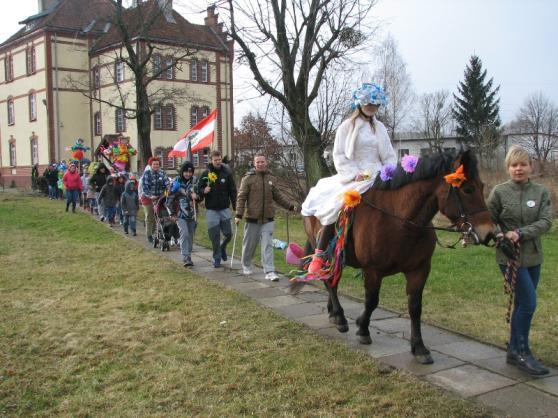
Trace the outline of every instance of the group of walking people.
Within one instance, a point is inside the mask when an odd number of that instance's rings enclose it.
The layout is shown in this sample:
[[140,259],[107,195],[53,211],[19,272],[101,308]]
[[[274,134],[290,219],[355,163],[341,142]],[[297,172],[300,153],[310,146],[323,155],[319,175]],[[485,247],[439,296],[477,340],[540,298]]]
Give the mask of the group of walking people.
[[155,238],[155,204],[168,193],[166,204],[172,218],[176,221],[180,234],[179,242],[184,267],[193,266],[191,255],[193,240],[197,225],[197,205],[204,200],[208,236],[212,246],[213,266],[218,269],[229,257],[227,247],[233,236],[233,211],[236,226],[243,217],[245,222],[242,252],[242,263],[243,273],[247,275],[252,274],[252,260],[259,240],[261,244],[262,261],[266,279],[274,281],[280,279],[275,271],[272,242],[273,238],[275,209],[274,202],[288,210],[297,210],[295,206],[282,193],[275,178],[268,169],[266,156],[261,154],[256,155],[253,167],[242,180],[238,191],[232,171],[222,160],[222,154],[218,151],[213,151],[207,168],[197,178],[194,174],[194,166],[188,161],[181,166],[179,174],[171,183],[162,169],[158,158],[151,158],[140,181],[140,199],[144,208],[147,240],[152,243]]

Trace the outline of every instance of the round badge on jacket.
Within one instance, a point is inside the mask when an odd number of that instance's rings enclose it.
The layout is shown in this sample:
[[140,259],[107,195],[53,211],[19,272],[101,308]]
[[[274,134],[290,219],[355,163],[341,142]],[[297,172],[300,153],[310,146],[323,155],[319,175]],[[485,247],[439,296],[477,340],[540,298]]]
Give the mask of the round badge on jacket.
[[225,178],[222,178],[221,181],[223,183],[225,183]]
[[272,181],[267,182],[270,184],[268,185],[272,185]]
[[528,200],[526,203],[526,205],[530,208],[531,208],[535,207],[536,203],[534,200]]

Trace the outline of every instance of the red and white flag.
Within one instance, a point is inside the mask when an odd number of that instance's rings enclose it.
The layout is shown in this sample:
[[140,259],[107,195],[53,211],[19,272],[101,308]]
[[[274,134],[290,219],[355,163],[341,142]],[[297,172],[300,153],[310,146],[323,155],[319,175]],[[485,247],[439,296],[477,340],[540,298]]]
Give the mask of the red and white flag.
[[171,157],[186,157],[187,153],[190,147],[190,153],[196,152],[208,146],[213,142],[215,134],[215,126],[217,115],[217,109],[216,109],[199,122],[184,134],[181,137],[168,156]]

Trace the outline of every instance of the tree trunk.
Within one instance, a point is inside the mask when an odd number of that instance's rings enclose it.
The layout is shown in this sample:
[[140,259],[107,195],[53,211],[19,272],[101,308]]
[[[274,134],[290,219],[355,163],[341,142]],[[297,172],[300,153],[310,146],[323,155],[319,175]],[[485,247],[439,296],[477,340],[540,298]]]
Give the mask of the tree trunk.
[[296,140],[303,151],[304,157],[304,167],[306,178],[306,189],[308,190],[317,183],[317,181],[323,177],[328,176],[329,172],[325,161],[323,157],[323,150],[320,132],[314,127],[309,119],[300,114],[290,115],[293,128],[293,135]]
[[136,115],[139,151],[138,156],[140,164],[143,166],[147,165],[148,160],[153,155],[152,153],[150,137],[151,129],[151,116],[148,95],[145,86],[137,86],[136,92],[137,100],[137,115]]

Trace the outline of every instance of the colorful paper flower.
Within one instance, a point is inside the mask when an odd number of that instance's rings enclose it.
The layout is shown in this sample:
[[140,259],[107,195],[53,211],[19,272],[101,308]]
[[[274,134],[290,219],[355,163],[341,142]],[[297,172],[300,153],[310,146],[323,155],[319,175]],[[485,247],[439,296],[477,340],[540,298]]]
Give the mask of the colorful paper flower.
[[404,171],[408,173],[414,173],[415,170],[418,162],[418,157],[410,155],[405,155],[402,159],[401,161],[401,165]]
[[463,165],[460,165],[454,173],[451,173],[445,176],[444,177],[445,181],[453,187],[457,188],[461,187],[462,183],[467,180],[465,175],[464,173],[464,169]]
[[388,163],[387,162],[382,168],[380,172],[380,177],[383,182],[388,181],[392,179],[395,172],[396,167],[394,164]]
[[361,200],[361,196],[359,192],[355,190],[352,190],[345,192],[343,196],[344,206],[346,208],[353,208],[359,204],[360,204]]

